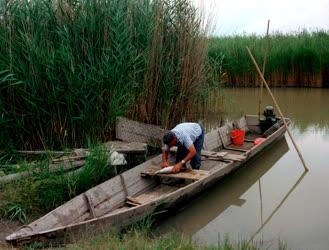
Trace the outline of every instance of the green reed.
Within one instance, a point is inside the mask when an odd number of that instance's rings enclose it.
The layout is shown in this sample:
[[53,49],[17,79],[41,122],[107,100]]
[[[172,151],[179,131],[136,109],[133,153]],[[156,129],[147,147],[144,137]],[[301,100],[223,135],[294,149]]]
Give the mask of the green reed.
[[137,120],[166,126],[170,126],[181,119],[200,103],[205,103],[202,93],[206,80],[210,75],[207,57],[207,40],[201,27],[200,19],[188,0],[157,1],[145,0],[102,0],[98,1],[76,0],[34,0],[28,1],[13,0],[0,2],[0,142],[0,148],[58,148],[64,146],[74,147],[83,144],[88,140],[103,140],[111,138],[114,130],[116,117],[124,115]]
[[94,146],[90,148],[90,154],[86,159],[84,166],[82,168],[72,172],[65,172],[63,168],[56,172],[51,171],[49,163],[49,159],[36,163],[34,167],[29,169],[30,175],[21,179],[8,184],[0,184],[0,218],[6,218],[20,221],[25,224],[29,218],[48,212],[87,190],[113,177],[116,173],[116,169],[108,163],[109,153],[100,146]]
[[[276,33],[269,36],[269,47],[265,73],[266,77],[272,85],[289,86],[289,84],[293,86],[306,86],[329,87],[329,35],[328,31],[323,31],[311,32],[303,31],[298,33],[284,34]],[[219,55],[224,57],[223,68],[227,75],[226,81],[230,84],[247,85],[255,86],[259,81],[254,67],[246,50],[246,45],[250,48],[256,59],[261,69],[264,61],[265,41],[265,37],[250,35],[239,35],[226,37],[212,38],[210,40],[209,56],[216,59]]]

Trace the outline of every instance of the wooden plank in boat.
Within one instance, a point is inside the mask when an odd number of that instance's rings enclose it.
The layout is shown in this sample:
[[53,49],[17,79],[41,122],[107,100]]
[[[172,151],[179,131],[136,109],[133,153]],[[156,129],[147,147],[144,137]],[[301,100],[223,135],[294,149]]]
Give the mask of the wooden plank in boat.
[[155,176],[173,178],[180,179],[195,180],[199,180],[203,178],[209,174],[209,171],[201,170],[196,170],[194,169],[190,171],[186,171],[173,174],[155,174],[156,171],[160,169],[159,168],[158,166],[153,166],[149,168],[141,173],[142,176]]
[[127,199],[126,204],[132,206],[138,206],[142,204],[132,202],[128,200]]
[[89,211],[92,216],[93,219],[94,217],[95,219],[96,215],[93,202],[92,201],[91,197],[88,196],[88,193],[84,193],[84,196],[86,200],[86,203],[89,209]]
[[143,193],[133,198],[135,199],[142,204],[155,200],[162,196],[175,191],[175,190],[179,189],[178,187],[174,186],[160,184],[156,187],[148,192]]
[[163,129],[158,126],[147,124],[129,120],[123,117],[119,117],[117,120],[116,127],[116,138],[117,138],[124,141],[131,142],[140,142],[150,144],[154,144],[157,146],[161,146],[163,136],[168,130]]
[[194,180],[199,180],[209,175],[209,171],[201,170],[193,170],[191,171],[181,172],[174,174],[156,174],[159,176],[173,178],[181,179]]
[[248,125],[248,127],[251,126],[259,126],[260,123],[259,120],[258,116],[252,115],[246,115],[246,117],[245,115],[246,121]]
[[[50,164],[49,166],[49,170],[50,172],[54,172],[62,170],[66,172],[67,171],[73,170],[82,166],[85,164],[85,160],[79,160],[70,162],[65,162],[62,164]],[[0,183],[8,183],[21,178],[28,176],[32,173],[32,172],[28,170],[27,171],[11,174],[0,177]],[[35,171],[40,171],[37,169],[35,169]]]
[[213,150],[221,147],[222,145],[220,138],[219,139],[218,129],[214,129],[205,135],[204,143],[203,148],[203,149],[208,150]]
[[207,156],[211,157],[209,156],[214,157],[220,157],[218,158],[222,157],[222,158],[228,155],[228,153],[226,152],[222,152],[210,151],[202,150],[201,153],[202,156],[206,156],[207,158]]
[[231,132],[233,128],[231,124],[226,124],[226,125],[220,128],[219,129],[219,136],[221,140],[224,147],[225,147],[232,143],[231,136]]
[[[126,200],[126,195],[123,189],[122,182],[120,176],[117,176],[87,191],[92,198],[93,196],[93,201],[97,215],[100,216],[121,206],[125,204]],[[158,156],[131,169],[121,174],[124,180],[127,190],[128,196],[133,196],[137,193],[151,188],[155,184],[154,182],[144,178],[136,178],[136,176],[139,176],[142,171],[152,165],[156,165],[160,166],[161,160],[161,155]]]
[[245,136],[245,141],[252,142],[257,138],[264,137],[260,134],[252,133],[247,133]]
[[253,142],[245,142],[241,145],[236,145],[232,143],[225,148],[235,150],[247,151],[251,149],[254,145]]
[[111,147],[114,147],[114,150],[120,153],[146,153],[147,148],[147,144],[146,143],[138,142],[133,142],[115,141],[110,141],[103,144],[106,149],[111,149]]
[[235,121],[234,121],[233,125],[234,123],[235,128],[246,131],[247,133],[249,130],[246,119],[247,118],[243,117],[239,119]]
[[207,159],[212,160],[221,160],[226,161],[224,160],[231,161],[238,161],[240,162],[246,160],[247,156],[243,154],[242,155],[240,154],[231,153],[224,151],[217,152],[211,151],[203,151],[202,150],[201,155],[205,157],[206,161]]
[[134,203],[137,204],[140,204],[138,205],[142,204],[139,200],[133,197],[129,196],[125,197],[128,199],[126,200]]
[[131,206],[137,206],[142,204],[140,201],[133,197],[129,196],[127,196],[126,199],[126,204],[130,205]]
[[231,136],[231,132],[233,128],[231,124],[228,124],[220,128],[219,129],[219,136],[222,142],[224,149],[227,149],[235,151],[247,152],[252,148],[253,144],[252,142],[244,142],[244,144],[242,145],[234,145],[232,142]]

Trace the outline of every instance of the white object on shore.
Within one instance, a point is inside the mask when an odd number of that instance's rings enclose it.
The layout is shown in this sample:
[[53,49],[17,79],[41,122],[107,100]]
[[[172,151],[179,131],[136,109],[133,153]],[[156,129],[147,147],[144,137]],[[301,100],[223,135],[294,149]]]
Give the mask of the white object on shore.
[[159,170],[154,173],[155,174],[168,174],[173,173],[173,166],[168,166],[170,167],[166,167]]
[[113,151],[112,153],[111,151],[110,160],[110,164],[115,165],[123,165],[127,164],[127,160],[126,162],[124,155],[120,153],[116,152],[118,151]]

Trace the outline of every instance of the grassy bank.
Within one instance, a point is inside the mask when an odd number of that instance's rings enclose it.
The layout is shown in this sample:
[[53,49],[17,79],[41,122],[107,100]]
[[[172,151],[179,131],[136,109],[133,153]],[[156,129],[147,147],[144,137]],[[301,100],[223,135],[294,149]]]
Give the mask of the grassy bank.
[[96,237],[88,237],[81,241],[66,246],[64,249],[74,250],[77,249],[132,249],[151,249],[149,250],[158,249],[160,250],[165,249],[181,249],[192,250],[196,249],[211,250],[255,250],[267,248],[279,249],[282,250],[287,249],[285,244],[279,240],[277,242],[270,244],[259,241],[259,242],[254,241],[248,242],[248,240],[242,240],[234,241],[229,239],[229,236],[226,236],[221,239],[219,239],[217,244],[208,246],[204,243],[201,243],[194,240],[189,236],[176,232],[167,233],[160,236],[151,233],[151,228],[138,227],[130,229],[127,233],[121,234],[105,233]]
[[152,249],[164,250],[168,249],[195,250],[199,249],[206,250],[248,250],[273,249],[283,250],[287,249],[286,244],[281,240],[266,242],[262,240],[253,240],[245,239],[233,240],[227,235],[219,237],[216,244],[208,244],[196,241],[190,235],[186,235],[173,230],[170,232],[163,233],[157,232],[157,228],[152,225],[153,220],[151,217],[147,217],[141,222],[136,223],[123,232],[114,231],[110,228],[102,228],[103,233],[96,235],[86,229],[86,231],[81,233],[80,239],[63,245],[63,242],[58,245],[52,247],[42,242],[36,242],[27,246],[25,250],[40,249],[65,249],[69,250],[84,249],[96,249],[129,250],[134,249],[138,250],[142,249],[147,250],[154,250]]
[[17,180],[7,184],[0,184],[0,219],[4,219],[17,220],[24,224],[52,210],[81,193],[95,186],[116,175],[117,169],[110,165],[109,160],[109,153],[100,146],[95,146],[90,149],[91,154],[87,156],[84,166],[80,169],[69,173],[62,168],[55,172],[51,171],[49,164],[49,159],[44,159],[43,161],[35,162],[34,166],[29,168],[29,176]]
[[188,0],[159,1],[118,0],[100,1],[39,0],[25,1],[0,1],[0,125],[0,148],[26,149],[76,147],[86,144],[87,139],[95,141],[111,139],[114,128],[116,116],[124,115],[137,120],[161,125],[165,127],[170,126],[185,117],[193,109],[203,104],[206,96],[205,92],[213,91],[213,85],[205,84],[211,76],[207,61],[207,42],[198,16]]
[[165,249],[188,249],[192,250],[196,249],[213,250],[217,249],[219,250],[240,249],[251,250],[260,249],[252,244],[250,246],[245,242],[236,243],[232,243],[228,241],[224,241],[216,246],[209,247],[203,246],[195,242],[189,237],[175,233],[168,234],[161,237],[153,237],[142,232],[136,231],[127,234],[122,237],[105,234],[94,239],[85,240],[68,246],[64,249],[76,250],[75,249],[132,249],[151,249],[149,250],[158,249],[160,250]]
[[[328,31],[308,32],[304,31],[299,33],[289,34],[282,34],[278,33],[269,36],[269,50],[265,74],[266,78],[272,86],[287,86],[310,87],[329,87],[329,35]],[[262,70],[265,48],[266,46],[265,37],[241,35],[227,37],[213,38],[210,39],[209,57],[215,60],[223,60],[223,70],[226,74],[226,80],[228,86],[257,86],[259,83],[259,78],[246,50],[246,45],[250,48]]]

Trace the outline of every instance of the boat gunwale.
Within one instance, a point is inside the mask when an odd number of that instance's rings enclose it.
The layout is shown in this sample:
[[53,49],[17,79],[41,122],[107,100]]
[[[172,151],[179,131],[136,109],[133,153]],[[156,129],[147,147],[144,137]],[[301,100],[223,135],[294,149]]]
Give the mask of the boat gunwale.
[[[211,171],[216,168],[216,166],[210,170],[210,174],[203,177],[203,178],[194,181],[185,186],[181,187],[174,191],[162,195],[155,199],[134,207],[127,208],[127,210],[115,212],[115,210],[98,217],[76,223],[70,224],[63,226],[57,227],[47,230],[40,231],[32,234],[27,234],[26,236],[13,238],[19,230],[7,236],[6,239],[7,242],[15,242],[20,240],[24,240],[24,238],[32,238],[44,237],[48,234],[61,231],[67,231],[78,228],[83,225],[92,224],[96,222],[101,222],[115,216],[129,212],[132,212],[140,210],[142,211],[147,209],[148,207],[152,208],[146,215],[151,213],[157,209],[157,205],[161,204],[167,200],[170,201],[170,197],[176,197],[176,201],[178,199],[177,194],[184,196],[186,192],[190,189],[194,190],[195,189],[204,182],[207,184],[218,181],[221,178],[235,169],[243,165],[254,156],[261,151],[262,148],[265,148],[273,143],[276,139],[280,138],[280,134],[284,135],[286,129],[284,125],[281,125],[279,128],[266,138],[266,140],[260,144],[253,146],[249,151],[245,153],[246,159],[241,162],[232,161],[228,162],[221,162],[226,165],[217,170]],[[214,174],[220,174],[221,171],[224,171],[229,170],[229,172],[223,174],[215,177],[214,178]],[[51,213],[57,209],[54,209],[47,214],[42,217],[46,216]],[[159,155],[149,160],[150,162],[159,156]],[[195,195],[200,192],[206,187],[199,190]],[[247,115],[253,117],[258,117],[253,115]],[[289,123],[291,121],[287,118],[284,118],[287,119]],[[77,197],[84,194],[85,192],[77,196]],[[218,150],[219,153],[222,150]],[[212,161],[211,159],[208,161]],[[114,178],[119,176],[115,176]]]

